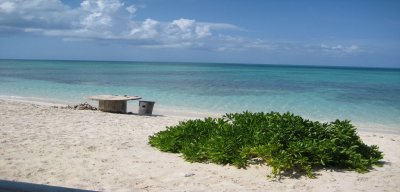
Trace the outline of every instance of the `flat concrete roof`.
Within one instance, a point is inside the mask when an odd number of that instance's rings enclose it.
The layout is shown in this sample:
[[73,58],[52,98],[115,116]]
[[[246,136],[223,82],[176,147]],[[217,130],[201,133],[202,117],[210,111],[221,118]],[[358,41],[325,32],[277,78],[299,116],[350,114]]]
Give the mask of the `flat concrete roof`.
[[141,97],[137,96],[130,96],[124,95],[126,96],[114,95],[94,95],[96,96],[91,96],[87,97],[87,99],[96,100],[102,100],[115,101],[119,101],[136,100],[141,99]]

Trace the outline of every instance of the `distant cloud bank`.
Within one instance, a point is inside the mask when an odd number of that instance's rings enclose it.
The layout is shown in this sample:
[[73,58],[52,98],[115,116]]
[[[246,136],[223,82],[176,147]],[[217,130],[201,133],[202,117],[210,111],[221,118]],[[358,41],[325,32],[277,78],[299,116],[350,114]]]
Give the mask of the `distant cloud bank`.
[[139,21],[135,19],[141,8],[133,4],[129,4],[125,3],[120,0],[83,0],[78,7],[74,8],[64,4],[59,0],[0,0],[0,33],[11,32],[16,31],[21,32],[41,34],[47,36],[55,36],[63,38],[66,40],[105,40],[109,41],[118,40],[122,40],[127,42],[132,45],[147,48],[194,48],[209,49],[215,51],[239,51],[255,49],[267,51],[285,51],[289,50],[298,51],[311,51],[326,54],[343,56],[356,54],[361,51],[360,47],[356,45],[343,45],[339,44],[329,45],[325,43],[318,45],[304,45],[300,43],[286,43],[269,41],[229,35],[229,31],[245,30],[233,24],[228,23],[200,22],[193,19],[181,18],[170,21],[159,21],[149,18],[143,21]]
[[0,20],[1,30],[21,30],[27,32],[33,32],[40,33],[51,36],[57,36],[69,38],[95,39],[118,40],[128,40],[138,45],[149,46],[167,46],[186,45],[198,42],[213,36],[213,31],[222,30],[235,30],[239,28],[232,24],[222,23],[200,22],[190,19],[181,18],[168,22],[163,22],[148,18],[143,21],[135,21],[135,15],[138,9],[135,5],[128,5],[118,0],[86,0],[82,1],[79,7],[74,9],[69,7],[58,0],[14,0],[10,1],[0,0]]

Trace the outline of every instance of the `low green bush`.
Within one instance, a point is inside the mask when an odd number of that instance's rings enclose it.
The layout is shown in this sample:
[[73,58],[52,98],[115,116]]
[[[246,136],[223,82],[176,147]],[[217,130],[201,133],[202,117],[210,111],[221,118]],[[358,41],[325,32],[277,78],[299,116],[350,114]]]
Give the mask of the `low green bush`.
[[376,145],[368,146],[362,142],[353,125],[347,120],[343,121],[337,120],[330,123],[323,123],[307,120],[289,113],[280,114],[276,112],[260,113],[242,112],[244,113],[227,114],[221,118],[206,118],[202,120],[189,120],[170,127],[149,137],[149,144],[165,152],[182,153],[186,160],[192,162],[210,162],[220,164],[232,164],[240,168],[244,168],[253,162],[266,163],[272,167],[272,176],[291,176],[295,174],[306,175],[310,177],[314,177],[314,170],[326,167],[344,168],[361,172],[366,172],[374,165],[379,165],[383,155]]

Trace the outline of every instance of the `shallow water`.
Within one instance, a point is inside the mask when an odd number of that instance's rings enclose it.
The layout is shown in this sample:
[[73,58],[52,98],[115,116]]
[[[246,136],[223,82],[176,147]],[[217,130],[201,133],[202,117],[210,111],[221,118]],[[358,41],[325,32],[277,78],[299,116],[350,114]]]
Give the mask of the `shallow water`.
[[83,102],[86,96],[101,94],[138,95],[147,100],[154,100],[158,105],[193,110],[208,111],[217,113],[238,112],[246,110],[253,111],[275,111],[284,112],[289,111],[313,119],[328,121],[339,119],[347,119],[364,124],[373,124],[399,128],[400,122],[400,69],[392,69],[320,67],[262,65],[238,64],[180,63],[122,62],[76,61],[0,60],[0,95],[39,98],[56,102],[72,103]]

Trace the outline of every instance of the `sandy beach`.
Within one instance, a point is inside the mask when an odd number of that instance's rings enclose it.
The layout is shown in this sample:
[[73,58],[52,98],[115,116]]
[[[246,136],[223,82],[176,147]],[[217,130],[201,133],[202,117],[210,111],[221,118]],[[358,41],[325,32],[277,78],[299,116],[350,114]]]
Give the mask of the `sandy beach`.
[[400,135],[394,134],[360,131],[359,134],[365,143],[378,145],[380,149],[384,154],[384,167],[374,167],[370,172],[363,174],[350,171],[330,170],[319,170],[316,180],[304,177],[296,178],[284,178],[279,181],[271,181],[266,176],[272,171],[266,166],[252,166],[245,170],[229,166],[185,162],[178,154],[163,153],[148,145],[148,136],[186,119],[195,118],[190,116],[172,115],[142,116],[106,113],[98,111],[86,111],[58,108],[46,105],[7,100],[0,100],[0,180],[15,181],[100,191],[399,191],[400,183]]

